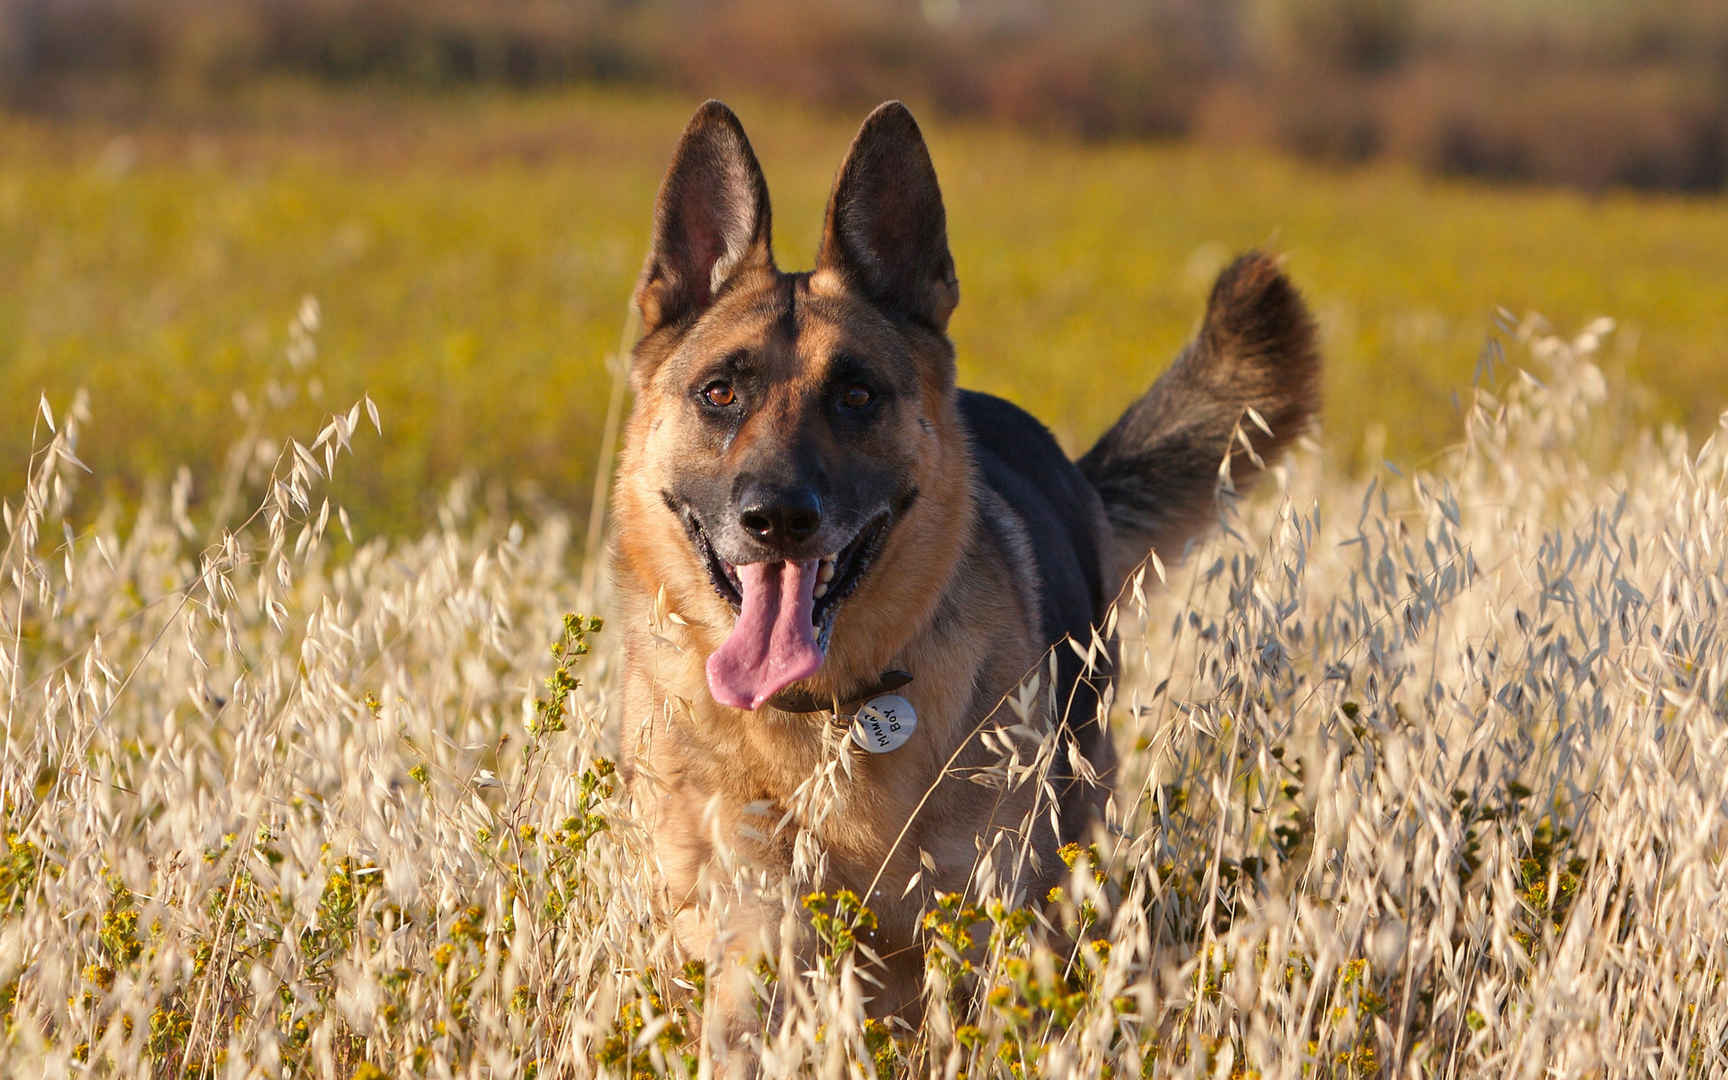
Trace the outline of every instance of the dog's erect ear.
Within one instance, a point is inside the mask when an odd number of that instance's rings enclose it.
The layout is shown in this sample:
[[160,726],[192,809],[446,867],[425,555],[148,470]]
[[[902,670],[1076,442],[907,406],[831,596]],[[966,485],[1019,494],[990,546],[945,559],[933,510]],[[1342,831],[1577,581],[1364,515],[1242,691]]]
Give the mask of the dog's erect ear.
[[896,101],[882,104],[864,121],[839,172],[827,210],[816,270],[838,273],[877,304],[943,332],[959,298],[959,288],[946,237],[945,213],[936,174],[918,125],[905,105]]
[[707,308],[729,280],[745,268],[772,268],[769,200],[765,179],[737,116],[722,102],[710,100],[698,110],[684,133],[660,189],[655,211],[652,245],[634,297],[647,333]]

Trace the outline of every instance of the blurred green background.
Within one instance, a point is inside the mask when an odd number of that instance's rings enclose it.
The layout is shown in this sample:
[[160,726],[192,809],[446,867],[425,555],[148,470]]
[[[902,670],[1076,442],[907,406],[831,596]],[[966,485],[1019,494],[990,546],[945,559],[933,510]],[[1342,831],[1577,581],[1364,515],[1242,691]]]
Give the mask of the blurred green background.
[[[770,180],[782,266],[808,265],[830,178],[864,109],[887,96],[905,98],[923,120],[947,200],[963,299],[952,326],[965,382],[1027,404],[1077,452],[1153,377],[1194,327],[1212,273],[1247,246],[1278,249],[1321,317],[1328,360],[1325,436],[1343,466],[1380,454],[1417,466],[1457,436],[1458,411],[1500,307],[1572,330],[1599,313],[1620,321],[1608,358],[1650,389],[1648,399],[1613,403],[1706,430],[1728,400],[1728,13],[1721,4],[1346,0],[975,5],[948,0],[858,10],[841,4],[503,3],[491,5],[285,0],[269,3],[0,1],[0,481],[19,491],[39,391],[62,407],[84,386],[94,413],[78,449],[98,490],[129,498],[186,464],[203,499],[251,411],[272,402],[266,432],[311,438],[323,416],[369,391],[383,413],[384,437],[364,435],[334,490],[365,531],[418,527],[452,478],[473,473],[510,497],[586,506],[610,384],[604,358],[617,349],[660,172],[700,98],[723,95],[740,111]],[[288,363],[289,325],[307,295],[320,303],[317,357],[299,368]]]

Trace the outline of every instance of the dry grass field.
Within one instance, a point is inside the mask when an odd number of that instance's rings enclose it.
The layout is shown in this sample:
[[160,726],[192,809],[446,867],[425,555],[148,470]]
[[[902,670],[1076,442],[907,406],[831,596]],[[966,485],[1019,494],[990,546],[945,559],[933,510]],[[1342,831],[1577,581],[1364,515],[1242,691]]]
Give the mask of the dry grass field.
[[[823,944],[814,969],[771,956],[760,966],[765,1076],[1718,1076],[1728,1069],[1728,637],[1728,431],[1700,439],[1628,418],[1621,381],[1601,369],[1619,333],[1602,322],[1563,340],[1528,325],[1509,331],[1504,389],[1465,401],[1463,439],[1418,471],[1344,472],[1334,452],[1311,446],[1163,584],[1149,571],[1119,611],[1127,673],[1108,718],[1127,765],[1108,836],[1081,852],[1059,896],[956,895],[927,917],[929,1022],[909,1031],[865,1019],[857,901],[782,882],[787,920],[807,922]],[[392,537],[352,536],[331,484],[365,474],[405,421],[358,400],[300,427],[302,395],[336,363],[320,346],[340,297],[302,308],[270,373],[281,393],[212,428],[233,447],[202,501],[185,481],[108,510],[77,459],[110,417],[66,395],[33,411],[29,483],[7,499],[0,569],[0,698],[7,708],[0,788],[6,851],[0,866],[0,1055],[10,1076],[362,1077],[701,1076],[702,957],[677,956],[648,909],[641,839],[612,770],[619,662],[603,584],[577,584],[572,521],[551,513],[510,521],[464,483],[442,494],[431,526]],[[1039,738],[1004,711],[1003,782],[1036,767]],[[1432,343],[1433,365],[1469,364],[1474,353]],[[810,792],[844,780],[845,743]],[[979,220],[961,220],[962,248],[982,247]],[[1053,953],[1044,920],[1080,943]]]
[[[252,1077],[701,1077],[705,957],[680,955],[651,915],[641,833],[615,774],[621,658],[588,506],[654,188],[693,102],[610,92],[355,96],[266,84],[127,111],[0,119],[0,502],[0,1075]],[[768,1077],[1722,1076],[1728,1073],[1728,270],[1728,205],[1718,200],[1514,191],[1424,179],[1401,167],[1325,170],[1256,151],[1070,142],[939,120],[928,125],[964,292],[953,326],[963,383],[1014,397],[1078,449],[1152,378],[1193,327],[1212,273],[1237,248],[1278,248],[1319,314],[1328,364],[1324,426],[1205,546],[1144,573],[1116,612],[1126,670],[1106,719],[1126,766],[1106,834],[1072,860],[1059,895],[954,895],[927,916],[928,1022],[913,1030],[867,1019],[859,900],[778,881],[787,920],[821,940],[817,965],[763,958],[761,1070]],[[834,167],[858,118],[737,100],[771,181],[782,262],[807,262]],[[992,783],[1036,782],[1051,743],[1006,707]],[[818,815],[852,751],[841,743],[808,792]],[[979,853],[978,881],[1015,850],[1008,835]]]

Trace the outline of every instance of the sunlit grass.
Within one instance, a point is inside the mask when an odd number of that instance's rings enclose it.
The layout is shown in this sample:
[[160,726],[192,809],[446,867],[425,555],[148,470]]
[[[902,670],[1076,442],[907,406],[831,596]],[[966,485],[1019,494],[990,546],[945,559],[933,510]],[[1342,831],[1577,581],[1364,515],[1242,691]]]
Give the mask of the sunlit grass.
[[[641,835],[610,765],[621,715],[617,627],[565,615],[609,608],[570,571],[617,339],[658,174],[688,105],[605,97],[353,105],[288,94],[205,113],[189,134],[6,122],[0,174],[0,450],[11,462],[0,551],[0,1059],[16,1074],[335,1076],[688,1075],[700,1057],[702,960],[675,954],[653,915]],[[1027,402],[1079,446],[1182,341],[1219,259],[1250,243],[1283,248],[1328,328],[1330,448],[1300,452],[1241,518],[1159,588],[1146,578],[1123,611],[1125,675],[1110,722],[1124,761],[1112,832],[1053,899],[975,895],[940,902],[925,921],[930,1020],[912,1032],[867,1019],[859,1007],[857,899],[784,882],[792,918],[812,925],[815,964],[772,957],[762,970],[768,1075],[1435,1075],[1718,1075],[1728,1063],[1725,577],[1728,469],[1714,414],[1724,402],[1722,207],[1430,187],[1396,172],[1335,174],[1174,149],[1042,147],[1018,137],[933,127],[965,293],[955,327],[967,380]],[[849,123],[741,103],[776,193],[783,263],[804,263]],[[1541,307],[1565,324],[1607,308],[1622,325],[1555,339],[1524,326],[1497,395],[1463,395],[1495,305]],[[1630,416],[1623,362],[1652,380],[1659,412],[1696,419],[1691,437]],[[1376,424],[1406,468],[1344,469]],[[492,483],[540,485],[529,515],[487,501]],[[1057,921],[1083,946],[1054,954],[1032,928]]]
[[[854,895],[799,878],[770,885],[813,943],[803,956],[768,955],[760,967],[763,1076],[1717,1076],[1728,1062],[1728,823],[1721,783],[1726,773],[1728,446],[1630,422],[1597,363],[1606,325],[1567,340],[1520,330],[1513,358],[1536,373],[1469,402],[1466,440],[1423,472],[1345,476],[1314,447],[1274,471],[1270,491],[1160,587],[1151,573],[1133,583],[1121,613],[1123,677],[1108,720],[1123,759],[1109,830],[1092,850],[1068,849],[1066,883],[1047,898],[976,890],[938,899],[922,923],[928,1014],[916,1028],[867,1017],[859,971],[871,914]],[[364,476],[396,425],[359,401],[281,440],[288,417],[268,410],[210,435],[241,444],[218,486],[244,494],[229,510],[191,503],[183,486],[67,537],[97,500],[69,455],[99,423],[82,401],[34,413],[31,482],[6,500],[0,563],[0,1057],[16,1075],[695,1077],[710,956],[678,955],[657,917],[644,838],[611,764],[623,715],[617,625],[565,613],[607,611],[607,594],[575,585],[568,517],[496,517],[461,484],[442,496],[435,528],[335,549],[346,515],[327,499],[329,476]],[[836,810],[850,741],[840,736],[796,813],[761,827],[795,830]],[[318,310],[302,306],[274,376],[287,388],[320,378]],[[973,781],[1015,783],[1055,745],[1023,729]],[[722,892],[755,888],[746,867],[713,883]]]

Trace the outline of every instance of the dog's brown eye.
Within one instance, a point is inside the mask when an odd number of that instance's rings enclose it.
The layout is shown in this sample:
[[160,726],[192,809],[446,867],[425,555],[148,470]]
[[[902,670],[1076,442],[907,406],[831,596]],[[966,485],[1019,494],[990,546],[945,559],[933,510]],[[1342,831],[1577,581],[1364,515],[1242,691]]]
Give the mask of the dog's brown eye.
[[736,402],[737,396],[731,384],[723,381],[716,381],[705,388],[701,394],[710,405],[723,408],[731,406]]
[[841,402],[846,408],[855,410],[862,409],[869,405],[873,399],[871,391],[863,385],[855,384],[842,391]]

